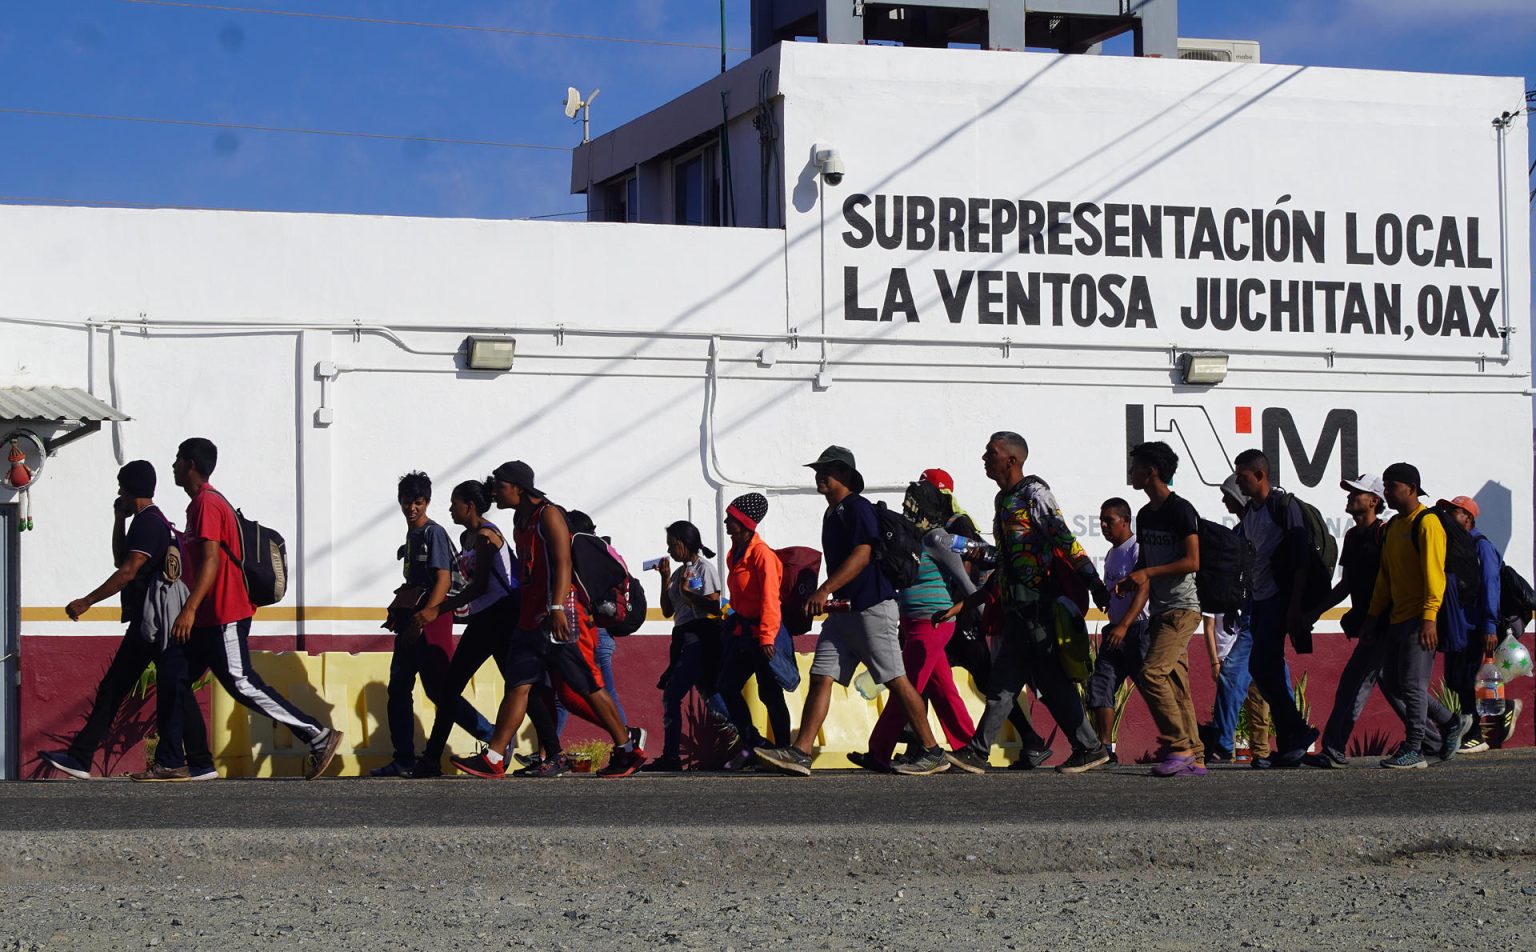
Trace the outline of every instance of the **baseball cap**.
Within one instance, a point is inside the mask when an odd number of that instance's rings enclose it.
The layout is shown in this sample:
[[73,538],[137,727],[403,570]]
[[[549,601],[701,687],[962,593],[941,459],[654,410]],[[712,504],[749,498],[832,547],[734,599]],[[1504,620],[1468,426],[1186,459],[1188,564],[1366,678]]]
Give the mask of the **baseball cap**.
[[1458,508],[1469,514],[1475,522],[1479,515],[1479,507],[1476,501],[1470,497],[1462,495],[1454,497],[1449,500],[1442,499],[1437,501],[1436,508]]
[[1402,483],[1413,487],[1417,495],[1422,496],[1426,495],[1420,481],[1421,477],[1417,467],[1405,462],[1397,462],[1388,466],[1382,473],[1383,482],[1390,481]]
[[1340,488],[1350,492],[1359,492],[1373,494],[1379,499],[1384,501],[1384,481],[1380,475],[1371,473],[1364,473],[1354,478],[1341,480]]
[[939,489],[953,492],[953,479],[944,469],[933,468],[922,471],[921,478]]
[[534,471],[528,464],[522,461],[510,461],[502,464],[495,468],[492,474],[494,479],[520,488],[534,497],[542,499],[546,498],[545,494],[536,488]]

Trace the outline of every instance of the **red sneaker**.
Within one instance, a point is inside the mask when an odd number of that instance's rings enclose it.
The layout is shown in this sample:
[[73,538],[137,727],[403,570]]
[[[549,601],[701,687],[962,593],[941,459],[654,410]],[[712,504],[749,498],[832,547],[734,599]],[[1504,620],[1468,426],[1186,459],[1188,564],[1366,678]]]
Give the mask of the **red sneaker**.
[[607,764],[597,772],[598,777],[605,779],[617,779],[629,776],[637,772],[646,759],[638,749],[627,751],[616,749],[611,755]]
[[503,779],[505,775],[505,762],[493,763],[486,756],[486,752],[483,750],[472,757],[454,757],[450,758],[451,765],[460,771],[479,778],[496,780]]

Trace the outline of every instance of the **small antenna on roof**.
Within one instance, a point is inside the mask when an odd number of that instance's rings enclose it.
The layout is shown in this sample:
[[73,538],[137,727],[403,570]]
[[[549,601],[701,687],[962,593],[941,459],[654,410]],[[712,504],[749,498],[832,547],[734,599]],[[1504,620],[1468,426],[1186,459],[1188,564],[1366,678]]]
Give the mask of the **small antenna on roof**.
[[582,143],[590,142],[590,105],[600,93],[600,89],[594,89],[584,100],[576,87],[568,87],[564,103],[564,114],[569,118],[574,119],[579,111],[581,115],[583,131]]

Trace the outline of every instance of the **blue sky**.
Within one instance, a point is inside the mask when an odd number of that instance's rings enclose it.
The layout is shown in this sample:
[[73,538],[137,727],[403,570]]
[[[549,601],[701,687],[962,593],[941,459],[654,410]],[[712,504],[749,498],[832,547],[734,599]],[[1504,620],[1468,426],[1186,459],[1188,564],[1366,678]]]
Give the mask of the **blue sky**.
[[[592,111],[595,135],[680,93],[718,70],[718,49],[600,42],[279,16],[121,0],[0,0],[0,107],[570,146],[581,133],[559,110],[566,84],[603,90]],[[559,152],[0,114],[0,202],[24,198],[378,214],[514,217],[559,214],[581,208],[581,199],[567,194],[568,157]],[[1185,0],[1181,5],[1181,35],[1258,39],[1268,62],[1522,76],[1536,88],[1536,0]],[[557,3],[538,0],[219,0],[218,5],[717,45],[719,8],[706,0],[601,0]],[[731,47],[748,46],[747,0],[728,0],[727,37]]]

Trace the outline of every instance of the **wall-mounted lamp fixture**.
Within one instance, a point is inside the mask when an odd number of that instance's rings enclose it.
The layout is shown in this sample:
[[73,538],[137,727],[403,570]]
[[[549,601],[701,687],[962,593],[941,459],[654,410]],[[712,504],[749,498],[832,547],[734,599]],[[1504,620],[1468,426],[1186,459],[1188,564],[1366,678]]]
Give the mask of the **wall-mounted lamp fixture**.
[[1229,355],[1221,352],[1191,352],[1183,354],[1181,369],[1183,383],[1191,385],[1215,385],[1223,382],[1227,374]]
[[505,372],[513,367],[516,342],[514,338],[506,337],[481,337],[469,336],[466,341],[466,365],[471,370]]

